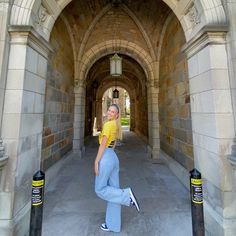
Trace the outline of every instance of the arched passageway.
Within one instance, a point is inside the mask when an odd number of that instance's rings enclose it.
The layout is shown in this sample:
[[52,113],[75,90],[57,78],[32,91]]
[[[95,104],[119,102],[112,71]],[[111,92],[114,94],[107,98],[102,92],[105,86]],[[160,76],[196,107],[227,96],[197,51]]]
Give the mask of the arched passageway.
[[131,110],[130,114],[131,122],[131,130],[142,136],[146,141],[148,138],[148,124],[147,97],[147,92],[146,77],[144,72],[141,66],[133,59],[128,56],[121,54],[122,60],[122,76],[116,77],[112,77],[110,74],[110,66],[109,62],[111,55],[103,57],[96,62],[91,68],[88,74],[88,78],[86,80],[86,92],[85,127],[85,135],[91,133],[94,124],[87,121],[93,121],[96,116],[96,129],[101,132],[102,124],[102,102],[103,96],[106,90],[111,87],[119,86],[127,90],[130,96],[130,102]]
[[[235,186],[234,155],[228,160],[235,132],[234,101],[234,73],[231,65],[235,58],[234,47],[234,25],[231,18],[227,19],[226,12],[231,16],[230,4],[220,0],[179,0],[122,1],[48,0],[39,1],[33,0],[0,2],[0,13],[3,20],[1,33],[0,68],[0,103],[1,137],[6,147],[7,158],[0,156],[1,166],[0,204],[4,200],[4,211],[0,211],[0,232],[16,235],[26,234],[27,228],[23,223],[29,219],[29,208],[32,174],[40,168],[49,173],[59,165],[66,154],[72,150],[79,157],[84,157],[84,138],[92,132],[90,122],[100,111],[102,96],[106,89],[117,84],[129,92],[132,106],[131,128],[147,142],[148,156],[154,159],[166,156],[165,161],[183,183],[188,187],[188,171],[194,166],[202,172],[205,186],[205,209],[206,231],[213,235],[228,235],[235,230]],[[115,53],[121,54],[124,64],[124,74],[116,80],[109,75],[109,57]],[[103,122],[98,120],[98,130]]]

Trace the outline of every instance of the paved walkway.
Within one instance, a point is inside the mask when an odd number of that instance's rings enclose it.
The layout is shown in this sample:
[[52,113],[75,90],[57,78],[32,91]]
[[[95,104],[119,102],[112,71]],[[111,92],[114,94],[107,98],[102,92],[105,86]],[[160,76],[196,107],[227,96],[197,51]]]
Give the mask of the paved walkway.
[[99,228],[100,224],[104,222],[105,208],[105,202],[99,199],[94,192],[94,182],[93,163],[97,149],[96,139],[92,138],[86,146],[86,151],[85,158],[79,159],[72,155],[71,160],[66,163],[57,179],[48,186],[45,194],[43,230],[43,236],[94,236],[103,235],[108,236],[112,235],[131,236],[191,236],[191,220],[189,194],[185,188],[170,171],[166,165],[160,162],[154,163],[146,157],[146,145],[133,133],[129,132],[125,132],[123,145],[117,148],[117,153],[120,159],[120,181],[123,188],[131,185],[140,203],[141,211],[139,214],[133,207],[122,207],[122,229],[121,233],[112,233],[102,232]]

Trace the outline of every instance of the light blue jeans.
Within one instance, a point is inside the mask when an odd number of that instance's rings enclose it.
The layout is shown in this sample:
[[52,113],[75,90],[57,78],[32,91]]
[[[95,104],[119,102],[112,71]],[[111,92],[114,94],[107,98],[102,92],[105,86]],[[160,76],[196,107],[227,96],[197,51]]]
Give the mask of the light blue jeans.
[[98,196],[102,199],[107,201],[106,218],[105,222],[108,228],[112,231],[116,232],[120,232],[121,226],[121,205],[130,206],[130,195],[129,188],[124,189],[120,189],[119,182],[119,162],[118,158],[116,154],[112,148],[106,148],[102,157],[99,163],[99,174],[95,180],[95,191]]

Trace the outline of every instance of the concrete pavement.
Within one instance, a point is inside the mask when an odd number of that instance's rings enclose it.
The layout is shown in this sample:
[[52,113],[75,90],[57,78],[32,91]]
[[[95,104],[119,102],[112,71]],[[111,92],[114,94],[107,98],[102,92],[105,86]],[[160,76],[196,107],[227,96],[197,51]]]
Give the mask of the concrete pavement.
[[139,236],[191,236],[191,218],[189,194],[188,190],[183,186],[162,161],[153,161],[147,158],[147,151],[146,146],[133,132],[125,132],[123,144],[117,148],[117,153],[120,159],[120,181],[123,188],[131,186],[137,197],[142,211],[138,214],[134,207],[122,207],[122,229],[121,233],[111,233],[100,231],[100,224],[104,222],[105,210],[106,206],[105,202],[97,197],[94,192],[94,182],[93,163],[97,149],[97,136],[87,141],[85,157],[82,159],[77,158],[75,154],[70,154],[64,162],[59,175],[48,185],[46,189],[44,205],[43,236],[100,236],[104,235]]

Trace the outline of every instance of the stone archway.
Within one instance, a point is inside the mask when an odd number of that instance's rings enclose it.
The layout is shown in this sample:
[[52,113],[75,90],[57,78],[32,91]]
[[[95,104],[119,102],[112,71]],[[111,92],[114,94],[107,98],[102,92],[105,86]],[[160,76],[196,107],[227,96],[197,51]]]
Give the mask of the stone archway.
[[109,40],[111,41],[106,41],[95,46],[85,53],[79,65],[80,71],[78,78],[83,80],[84,79],[85,79],[89,70],[96,60],[106,55],[115,53],[116,52],[127,55],[131,57],[136,60],[141,65],[143,65],[143,68],[147,77],[150,81],[154,80],[154,75],[152,66],[153,62],[151,57],[150,56],[144,49],[137,45],[131,42],[123,40]]
[[93,96],[87,96],[86,99],[85,116],[85,130],[87,130],[88,131],[84,134],[90,135],[92,134],[92,130],[94,127],[94,120],[96,116],[96,126],[95,128],[100,131],[102,127],[102,105],[104,93],[110,88],[119,87],[125,90],[126,90],[129,95],[131,102],[130,107],[131,105],[131,113],[130,117],[131,121],[130,126],[131,130],[134,130],[135,124],[135,115],[134,102],[132,101],[135,101],[136,95],[135,89],[132,84],[127,84],[127,82],[121,81],[117,81],[113,80],[108,76],[107,80],[105,77],[103,84],[102,82],[91,94],[94,93],[94,96],[92,100],[91,97]]
[[[86,110],[85,114],[91,114],[85,118],[86,120],[85,125],[87,126],[86,131],[88,128],[88,123],[96,117],[96,122],[98,130],[100,130],[102,125],[102,116],[101,112],[102,102],[102,98],[105,91],[109,88],[113,86],[121,87],[125,89],[130,94],[131,104],[131,129],[142,136],[144,136],[146,141],[148,137],[147,128],[147,111],[143,108],[147,108],[147,90],[146,85],[147,79],[144,70],[138,62],[131,57],[126,54],[121,54],[122,59],[123,63],[123,72],[121,77],[115,78],[110,75],[109,68],[109,58],[111,54],[104,56],[97,60],[91,67],[88,73],[85,83],[84,88],[86,85]],[[139,113],[143,114],[142,118],[144,125],[142,126],[141,118],[139,118]],[[141,104],[139,97],[142,97],[145,104]],[[92,123],[89,126],[92,127]]]
[[[190,39],[192,35],[193,27],[196,24],[201,24],[201,26],[208,25],[214,25],[216,24],[223,25],[227,24],[227,20],[223,5],[221,0],[210,0],[206,2],[203,0],[197,2],[185,0],[179,1],[167,0],[163,0],[172,10],[180,21],[185,33],[187,39]],[[61,12],[72,0],[65,0],[55,1],[45,0],[41,2],[34,0],[24,0],[19,4],[16,0],[13,5],[10,22],[11,25],[31,25],[35,26],[39,25],[42,29],[38,31],[48,40],[50,33],[55,21]]]
[[[102,109],[101,105],[102,105],[100,101],[102,101],[103,96],[106,90],[113,87],[120,87],[124,89],[128,92],[130,99],[131,102],[130,107],[131,105],[130,112],[130,118],[131,122],[130,123],[130,127],[131,131],[134,131],[135,127],[135,102],[134,102],[137,95],[136,96],[136,91],[131,87],[125,83],[121,81],[115,82],[116,81],[112,81],[103,86],[101,86],[98,90],[96,101],[97,101],[97,117],[101,117],[101,113]],[[98,125],[101,129],[101,120],[98,120],[99,124]]]

